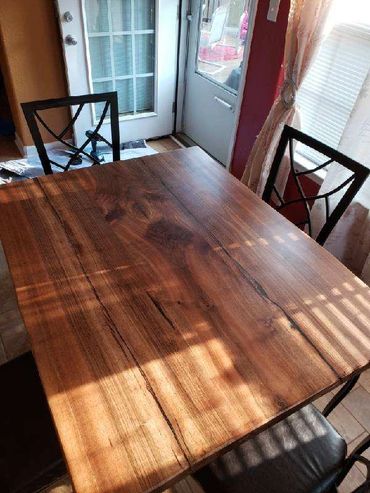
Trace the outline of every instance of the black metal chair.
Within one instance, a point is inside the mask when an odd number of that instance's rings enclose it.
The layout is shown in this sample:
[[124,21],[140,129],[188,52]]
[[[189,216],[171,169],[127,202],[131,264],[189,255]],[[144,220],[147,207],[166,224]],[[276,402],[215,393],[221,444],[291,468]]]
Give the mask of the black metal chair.
[[[28,102],[21,104],[24,114],[44,170],[45,174],[53,174],[52,165],[66,171],[72,166],[81,164],[82,159],[87,159],[94,165],[101,164],[101,160],[97,152],[97,142],[103,142],[112,149],[113,157],[113,161],[120,160],[120,145],[118,111],[118,101],[116,92],[109,92],[107,93],[73,96],[62,98]],[[69,132],[73,131],[73,127],[86,104],[105,103],[98,122],[94,130],[87,129],[86,134],[86,140],[79,148],[65,139]],[[41,111],[64,107],[69,107],[79,105],[73,117],[66,127],[59,134],[50,128],[40,114]],[[69,153],[68,158],[68,162],[64,164],[59,163],[49,157],[40,132],[40,126],[42,127],[59,142],[65,146]],[[109,111],[109,115],[111,132],[111,143],[98,133]],[[89,153],[87,148],[91,143],[92,149]]]
[[370,493],[370,461],[361,455],[370,445],[370,437],[368,437],[347,457],[346,442],[326,419],[329,414],[349,392],[357,382],[359,375],[349,381],[333,398],[321,414],[313,405],[309,405],[251,439],[236,447],[207,466],[194,473],[194,477],[200,484],[206,493],[333,493],[337,493],[337,487],[344,479],[357,460],[367,465],[367,481],[355,493]]
[[[262,198],[270,204],[273,194],[275,195],[276,209],[282,213],[291,208],[296,208],[303,204],[304,221],[294,222],[299,227],[306,227],[308,234],[312,237],[312,226],[310,212],[313,203],[317,200],[325,200],[326,220],[315,239],[320,245],[324,244],[333,229],[369,175],[370,170],[366,167],[337,151],[309,136],[293,128],[286,125],[283,130]],[[301,179],[327,167],[334,161],[350,171],[350,176],[340,185],[327,193],[309,196],[305,194]],[[323,163],[311,169],[297,171],[294,158],[294,142],[299,142],[322,155],[326,159]],[[289,200],[284,200],[276,186],[276,180],[288,146],[290,171],[296,189],[297,197]],[[346,188],[337,205],[330,211],[330,197]]]
[[0,493],[33,493],[43,489],[67,473],[66,467],[38,373],[32,354],[30,352],[0,366],[0,384],[1,394],[0,417]]
[[[361,455],[370,445],[370,437],[366,437],[348,457],[346,443],[326,418],[351,390],[359,379],[359,374],[349,380],[333,398],[321,413],[311,404],[228,452],[209,465],[196,472],[194,476],[206,492],[221,493],[336,493],[338,487],[357,460],[367,465],[367,480],[355,493],[370,493],[370,461]],[[337,222],[369,175],[369,170],[360,164],[312,138],[290,127],[285,126],[272,166],[262,198],[269,203],[274,192],[278,203],[277,210],[282,210],[288,207],[303,204],[306,217],[304,221],[297,223],[297,226],[307,226],[309,233],[312,237],[312,229],[310,210],[315,200],[325,199],[326,221],[315,239],[319,244],[323,245]],[[299,178],[308,175],[327,166],[333,162],[338,162],[352,173],[340,186],[326,194],[314,196],[306,196]],[[328,158],[325,162],[311,170],[296,171],[294,160],[294,141],[301,142]],[[286,200],[280,194],[275,184],[287,146],[289,147],[290,172],[297,189],[297,198]],[[347,187],[336,206],[330,211],[330,196]]]

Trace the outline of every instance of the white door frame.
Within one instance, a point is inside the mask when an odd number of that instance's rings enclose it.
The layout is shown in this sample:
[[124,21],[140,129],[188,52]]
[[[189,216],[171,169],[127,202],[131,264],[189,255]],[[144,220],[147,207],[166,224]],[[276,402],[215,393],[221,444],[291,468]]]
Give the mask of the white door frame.
[[[189,33],[190,23],[187,18],[190,11],[191,0],[180,0],[180,29],[179,66],[179,78],[177,98],[178,103],[177,106],[176,131],[181,133],[183,119],[184,105],[186,90],[186,72],[188,52],[187,40]],[[245,86],[252,40],[259,0],[254,0],[249,15],[249,20],[247,37],[243,60],[243,70],[241,76],[240,85],[235,105],[235,118],[228,153],[228,157],[226,165],[226,169],[230,170],[234,147],[235,145]]]

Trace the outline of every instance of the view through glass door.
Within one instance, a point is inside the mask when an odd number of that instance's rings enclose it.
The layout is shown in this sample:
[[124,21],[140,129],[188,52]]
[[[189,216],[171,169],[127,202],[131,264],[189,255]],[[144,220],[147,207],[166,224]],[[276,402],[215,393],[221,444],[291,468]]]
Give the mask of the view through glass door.
[[[177,59],[176,42],[168,44],[168,39],[177,40],[177,0],[58,0],[58,4],[63,40],[69,90],[71,95],[117,91],[119,107],[121,142],[172,134],[173,124],[173,102],[175,98],[176,65]],[[86,108],[79,118],[75,129],[77,142],[85,140],[85,133],[101,114],[102,107]],[[108,131],[108,126],[102,126],[101,135]]]
[[250,31],[254,14],[255,0],[192,0],[191,6],[192,10],[189,38],[189,44],[184,107],[184,132],[192,139],[223,164],[227,164],[230,145],[235,123],[235,110],[242,79],[243,65],[246,61],[248,48],[250,41]]

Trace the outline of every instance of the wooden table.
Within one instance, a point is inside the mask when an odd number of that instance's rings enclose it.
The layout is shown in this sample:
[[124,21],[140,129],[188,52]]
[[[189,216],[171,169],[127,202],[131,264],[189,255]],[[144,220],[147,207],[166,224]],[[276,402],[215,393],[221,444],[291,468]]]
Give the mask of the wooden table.
[[15,285],[20,307],[76,491],[113,493],[159,491],[231,446],[265,428],[369,365],[370,357],[369,289],[327,252],[254,195],[197,147],[18,183],[0,188],[0,233]]

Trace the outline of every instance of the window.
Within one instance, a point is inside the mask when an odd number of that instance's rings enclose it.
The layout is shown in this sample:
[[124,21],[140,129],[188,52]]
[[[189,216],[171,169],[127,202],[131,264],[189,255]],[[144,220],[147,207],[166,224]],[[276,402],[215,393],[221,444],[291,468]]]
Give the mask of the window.
[[209,79],[236,94],[239,88],[242,71],[242,65],[247,38],[249,22],[250,0],[207,0],[202,2],[200,22],[198,37],[197,73]]
[[[349,117],[370,67],[370,25],[352,24],[336,24],[325,40],[317,57],[309,71],[297,95],[297,101],[300,107],[302,131],[312,136],[336,149],[339,143]],[[316,164],[323,162],[319,154],[302,146],[297,146],[296,151],[305,158]]]
[[[87,18],[86,23],[90,60],[90,75],[93,91],[97,93],[113,91],[117,91],[119,111],[120,115],[133,115],[141,113],[154,111],[155,36],[155,0],[85,0]],[[96,117],[100,116],[104,105],[96,105]]]

